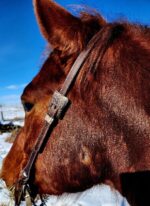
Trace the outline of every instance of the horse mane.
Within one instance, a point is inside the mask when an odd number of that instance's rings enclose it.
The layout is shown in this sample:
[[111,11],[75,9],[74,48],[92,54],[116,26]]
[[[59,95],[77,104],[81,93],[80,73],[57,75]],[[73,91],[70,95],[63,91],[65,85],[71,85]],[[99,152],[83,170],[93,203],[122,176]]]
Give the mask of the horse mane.
[[95,76],[97,70],[102,59],[105,54],[105,53],[110,46],[111,48],[111,46],[116,39],[120,37],[123,32],[125,28],[122,24],[118,23],[113,23],[115,24],[108,24],[103,28],[101,30],[99,34],[99,36],[97,36],[97,42],[95,45],[95,46],[94,50],[90,53],[89,58],[87,61],[86,68],[87,68],[85,74],[83,75],[82,84],[87,84],[87,82],[89,78],[89,76],[91,77],[93,76],[93,78],[91,78],[91,80],[93,80]]
[[[80,81],[80,88],[81,96],[84,96],[85,91],[90,92],[90,87],[93,93],[93,82],[97,80],[104,67],[108,66],[111,70],[111,66],[113,66],[113,62],[115,62],[115,67],[120,68],[120,72],[126,72],[122,75],[126,76],[135,69],[135,73],[140,73],[141,77],[143,81],[141,79],[141,84],[145,85],[146,89],[147,87],[150,92],[150,85],[146,75],[150,76],[150,58],[149,54],[150,50],[150,28],[146,26],[136,25],[138,24],[132,24],[125,22],[116,22],[114,23],[108,23],[102,27],[99,39],[96,44],[94,50],[90,54],[84,66],[82,74],[82,78]],[[126,61],[126,65],[122,64]],[[97,19],[99,16],[94,17]],[[92,21],[94,18],[92,15]],[[149,99],[150,101],[150,94]]]

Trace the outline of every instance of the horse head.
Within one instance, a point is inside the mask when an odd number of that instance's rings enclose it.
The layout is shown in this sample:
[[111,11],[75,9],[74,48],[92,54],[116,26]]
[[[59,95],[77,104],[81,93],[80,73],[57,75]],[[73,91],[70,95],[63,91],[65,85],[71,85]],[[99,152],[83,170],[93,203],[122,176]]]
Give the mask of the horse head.
[[76,80],[73,84],[68,96],[71,102],[68,110],[63,118],[52,132],[43,149],[37,157],[32,173],[32,183],[37,189],[39,194],[61,194],[64,192],[74,192],[84,190],[96,184],[105,183],[111,185],[122,193],[122,174],[149,171],[150,167],[150,79],[150,29],[124,22],[107,23],[99,14],[82,13],[80,17],[76,17],[54,2],[47,0],[34,0],[34,8],[36,17],[42,34],[51,46],[52,50],[36,77],[25,88],[21,98],[25,109],[25,123],[4,161],[1,176],[6,182],[7,186],[12,186],[17,180],[21,171],[26,165],[32,150],[42,127],[49,103],[54,91],[60,89],[72,65],[81,51],[85,49],[92,37],[99,32],[98,40],[84,63]]

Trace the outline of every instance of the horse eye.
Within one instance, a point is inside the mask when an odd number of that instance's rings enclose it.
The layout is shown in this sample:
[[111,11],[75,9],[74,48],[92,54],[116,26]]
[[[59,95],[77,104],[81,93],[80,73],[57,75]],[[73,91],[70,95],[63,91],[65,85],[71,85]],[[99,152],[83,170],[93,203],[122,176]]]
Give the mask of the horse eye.
[[24,108],[25,112],[30,112],[32,109],[34,105],[34,104],[26,102],[24,102],[22,103]]

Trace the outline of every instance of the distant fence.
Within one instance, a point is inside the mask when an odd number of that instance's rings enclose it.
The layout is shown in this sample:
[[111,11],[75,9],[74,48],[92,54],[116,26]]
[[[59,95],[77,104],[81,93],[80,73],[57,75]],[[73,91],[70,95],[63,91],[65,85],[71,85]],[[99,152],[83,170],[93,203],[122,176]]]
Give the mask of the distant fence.
[[10,122],[17,121],[22,121],[24,120],[24,116],[25,116],[23,108],[20,106],[0,106],[0,120],[1,122],[12,121]]

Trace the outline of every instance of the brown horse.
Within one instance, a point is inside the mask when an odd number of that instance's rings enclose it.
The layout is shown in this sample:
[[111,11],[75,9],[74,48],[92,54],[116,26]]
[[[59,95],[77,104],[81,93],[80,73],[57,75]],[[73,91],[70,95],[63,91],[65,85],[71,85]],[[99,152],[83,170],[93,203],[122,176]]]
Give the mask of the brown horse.
[[150,177],[149,173],[150,169],[150,29],[145,27],[124,22],[108,23],[99,15],[84,13],[78,18],[72,15],[54,2],[49,0],[34,0],[34,7],[36,16],[42,33],[53,49],[39,73],[25,89],[21,98],[24,105],[26,114],[25,119],[25,124],[15,141],[9,153],[4,161],[1,176],[6,182],[9,187],[13,185],[18,178],[20,172],[25,166],[43,124],[49,101],[54,91],[61,87],[73,63],[79,54],[86,46],[90,39],[99,31],[99,40],[84,63],[77,79],[74,83],[68,96],[72,103],[69,108],[64,117],[53,131],[51,137],[47,142],[44,149],[38,156],[32,176],[33,183],[40,194],[60,194],[64,192],[73,192],[85,190],[95,184],[106,183],[119,190],[122,194],[126,196],[131,205],[142,206],[150,205],[150,200],[145,197],[150,194],[150,190],[144,188],[150,188]]

